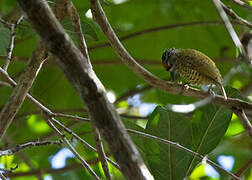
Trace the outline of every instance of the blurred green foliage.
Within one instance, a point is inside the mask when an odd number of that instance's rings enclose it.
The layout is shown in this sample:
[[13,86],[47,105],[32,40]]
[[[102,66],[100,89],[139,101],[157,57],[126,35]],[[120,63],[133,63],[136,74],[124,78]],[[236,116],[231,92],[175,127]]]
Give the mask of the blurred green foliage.
[[[134,120],[127,118],[122,118],[127,127],[141,131],[178,142],[184,146],[200,153],[215,161],[219,155],[232,155],[235,159],[235,164],[232,172],[237,172],[252,156],[251,152],[252,146],[249,138],[244,135],[244,130],[239,121],[232,113],[228,110],[215,105],[208,105],[196,110],[192,116],[187,116],[171,112],[161,107],[167,104],[182,104],[194,102],[194,98],[166,93],[157,89],[152,88],[140,93],[142,102],[159,104],[148,120]],[[242,91],[247,86],[251,85],[252,72],[246,65],[235,63],[236,50],[224,25],[207,23],[200,25],[180,26],[176,28],[164,29],[150,33],[146,33],[124,40],[123,44],[132,56],[151,72],[161,78],[170,78],[168,73],[163,69],[160,63],[161,55],[164,50],[171,47],[182,48],[192,48],[202,51],[215,61],[225,81],[225,85],[231,86]],[[102,1],[103,7],[112,26],[119,37],[147,29],[176,24],[196,22],[221,21],[212,1],[170,0],[127,0],[116,5],[115,0]],[[91,48],[108,41],[99,27],[92,19],[85,16],[89,9],[89,1],[81,1],[73,0],[81,18],[82,27],[87,43],[92,64],[97,75],[107,90],[114,92],[117,98],[130,91],[139,89],[147,84],[133,72],[124,65],[120,61],[112,48],[108,46],[101,48]],[[51,109],[87,117],[87,113],[82,109],[83,103],[71,85],[58,67],[53,57],[47,60],[30,91],[40,102]],[[181,179],[187,173],[192,171],[199,161],[194,162],[188,154],[156,141],[133,135],[132,136],[140,151],[144,160],[156,179]],[[35,107],[25,100],[16,118],[10,126],[6,135],[12,143],[1,142],[1,149],[12,147],[18,144],[45,138],[56,139],[39,114],[33,115],[29,114],[36,111]],[[39,39],[39,37],[26,20],[15,28],[16,38],[13,54],[18,60],[13,60],[8,70],[9,74],[16,80],[19,78]],[[51,169],[50,157],[62,148],[54,146],[27,148],[24,152],[24,156],[28,157],[33,164],[35,169]],[[95,146],[91,128],[88,123],[78,123],[65,119],[60,119],[66,126],[72,129],[90,144]],[[27,171],[31,170],[19,154],[9,157],[1,157],[0,162],[8,168],[13,167],[18,163],[19,167],[13,172]],[[83,168],[59,173],[51,174],[53,179],[93,179]],[[9,41],[9,30],[0,23],[0,66],[4,64],[6,52]],[[0,0],[0,17],[8,17],[17,6],[16,1]],[[239,15],[248,20],[252,20],[252,13],[226,0],[222,0]],[[79,143],[72,143],[85,159],[91,160],[97,157],[96,153],[92,152]],[[117,106],[132,115],[140,115],[138,109],[129,105],[127,101],[121,101]],[[4,105],[11,92],[11,88],[0,86],[0,107]],[[73,30],[69,19],[65,18],[61,23],[70,36],[76,43],[76,35]],[[239,91],[228,87],[229,97],[234,97],[248,101],[241,95]],[[235,29],[240,37],[248,28],[240,25],[234,24]],[[124,179],[119,171],[109,166],[114,179]],[[91,166],[98,175],[105,179],[99,163]],[[193,172],[192,179],[203,177],[208,179],[201,169]],[[250,167],[244,174],[245,179],[252,175],[252,171]],[[67,160],[67,167],[78,162],[74,159]],[[147,125],[144,129],[132,122],[142,122]],[[13,178],[14,179],[28,179],[28,176]],[[36,176],[29,176],[29,179],[36,179]],[[106,152],[110,150],[105,146]],[[167,170],[172,166],[172,171]],[[225,176],[221,173],[221,178]],[[28,117],[24,114],[29,113]],[[171,152],[172,156],[167,155]]]

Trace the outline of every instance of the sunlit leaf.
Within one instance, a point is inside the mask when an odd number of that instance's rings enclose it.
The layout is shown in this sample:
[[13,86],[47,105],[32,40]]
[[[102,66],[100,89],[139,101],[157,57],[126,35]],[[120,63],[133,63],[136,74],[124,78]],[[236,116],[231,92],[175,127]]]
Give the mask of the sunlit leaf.
[[[163,143],[152,140],[151,142],[146,142],[145,145],[146,150],[145,151],[147,160],[150,166],[151,171],[156,179],[164,179],[177,180],[183,179],[186,175],[186,170],[189,164],[189,155],[185,152]],[[168,110],[163,107],[158,106],[152,114],[147,124],[145,132],[175,142],[177,142],[185,147],[189,147],[191,143],[192,134],[191,133],[191,127],[189,119],[180,114],[172,112]]]
[[[217,146],[221,139],[224,135],[227,129],[230,122],[232,116],[232,112],[222,107],[217,105],[210,104],[200,109],[203,113],[199,116],[195,117],[195,115],[192,119],[193,139],[192,151],[193,150],[205,156],[206,155],[210,152]],[[195,165],[198,160],[194,158],[192,158],[190,163],[190,167],[188,170],[189,173]]]

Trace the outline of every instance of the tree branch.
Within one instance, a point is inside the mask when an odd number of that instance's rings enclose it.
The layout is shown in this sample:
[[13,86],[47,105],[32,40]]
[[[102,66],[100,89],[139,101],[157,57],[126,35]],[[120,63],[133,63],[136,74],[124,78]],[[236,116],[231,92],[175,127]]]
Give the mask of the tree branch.
[[[240,41],[240,40],[232,26],[232,25],[229,20],[226,14],[227,12],[230,16],[232,14],[233,16],[231,17],[238,19],[238,17],[234,16],[236,14],[228,8],[219,0],[213,0],[213,2],[217,9],[220,16],[223,21],[228,32],[234,44],[239,51],[240,54],[242,58],[247,64],[251,65],[251,63],[249,59],[241,42]],[[252,25],[251,26],[252,28]]]
[[[176,28],[180,28],[190,26],[210,25],[220,25],[224,24],[220,21],[194,21],[196,22],[191,22],[175,24],[167,25],[151,28],[141,30],[127,35],[119,38],[122,41],[138,36],[154,32],[156,32],[164,30],[172,29]],[[104,42],[106,43],[103,43],[88,47],[88,50],[92,50],[94,49],[106,47],[111,45],[110,44],[109,42]]]
[[152,177],[148,171],[136,148],[133,144],[122,123],[119,116],[116,112],[114,108],[109,102],[106,96],[106,93],[103,86],[92,69],[87,60],[75,46],[68,36],[64,31],[62,27],[55,18],[48,5],[44,0],[18,0],[20,5],[30,20],[33,26],[45,43],[48,49],[58,58],[57,62],[86,104],[92,121],[99,130],[106,141],[107,141],[111,151],[120,166],[124,176],[128,179],[144,179]]
[[62,142],[60,141],[39,141],[39,140],[35,142],[29,142],[24,144],[18,145],[17,146],[10,149],[4,150],[0,150],[0,157],[3,156],[9,156],[14,154],[20,151],[25,149],[26,148],[30,148],[36,146],[52,145],[61,145]]
[[245,129],[247,133],[251,138],[252,140],[252,126],[245,113],[243,109],[239,110],[241,109],[233,109],[233,110],[237,116],[238,118],[239,116],[240,121]]
[[38,44],[35,51],[34,51],[30,61],[29,62],[19,80],[18,85],[13,89],[12,93],[7,102],[3,108],[0,113],[0,138],[2,137],[11,123],[16,114],[20,108],[26,96],[36,77],[45,59],[45,52],[44,48],[42,44]]
[[[91,0],[91,8],[93,16],[107,37],[111,45],[119,56],[122,62],[125,64],[134,72],[140,77],[144,79],[148,83],[157,88],[169,93],[176,94],[180,93],[183,85],[173,83],[160,79],[152,74],[135,61],[130,55],[121,43],[113,30],[106,17],[98,1],[96,0]],[[238,99],[228,98],[226,102],[223,97],[216,95],[216,98],[213,99],[213,102],[224,106],[231,109],[231,108],[236,107],[242,108],[248,110],[252,110],[252,104]],[[187,90],[183,91],[182,95],[198,98],[205,98],[209,96],[209,94],[205,92],[202,92],[194,88],[190,88]]]
[[232,9],[227,7],[224,3],[220,2],[221,5],[225,11],[230,17],[239,22],[239,23],[244,25],[248,27],[248,28],[252,28],[252,23],[247,21],[248,20],[243,19],[235,13]]
[[42,114],[47,123],[56,133],[62,140],[66,145],[69,149],[79,160],[83,166],[83,167],[87,169],[90,174],[97,180],[101,180],[100,179],[92,169],[89,165],[79,154],[67,139],[64,134],[57,129],[53,124],[51,121],[53,118],[49,117],[47,113],[43,112],[42,113]]
[[231,1],[240,6],[246,8],[250,10],[252,10],[252,7],[244,2],[240,0],[231,0]]

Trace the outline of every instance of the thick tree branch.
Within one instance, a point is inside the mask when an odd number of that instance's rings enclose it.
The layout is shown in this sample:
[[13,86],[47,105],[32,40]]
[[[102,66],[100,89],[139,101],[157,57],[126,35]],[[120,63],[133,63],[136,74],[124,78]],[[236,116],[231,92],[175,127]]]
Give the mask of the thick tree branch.
[[[0,113],[0,139],[11,123],[16,114],[20,108],[25,98],[27,93],[31,87],[45,59],[46,55],[46,51],[44,46],[42,42],[39,42],[36,47],[29,62],[28,63],[23,73],[19,79],[19,81],[13,91],[8,101]],[[65,6],[67,0],[58,0],[55,6],[53,6],[53,9],[56,14],[56,16],[60,21],[64,17],[66,13],[65,13],[64,9],[66,9],[66,4]],[[20,15],[20,18],[17,19],[15,25],[13,25],[13,29],[22,19],[23,15]],[[4,69],[6,70],[8,67],[9,62],[8,64],[7,62]],[[9,59],[9,54],[8,57]]]
[[45,51],[43,45],[39,43],[30,60],[24,72],[21,76],[19,80],[18,84],[14,89],[10,97],[0,113],[0,138],[2,137],[12,121],[22,104],[25,98],[37,75],[45,58]]
[[47,48],[58,58],[57,62],[86,104],[92,121],[99,130],[107,142],[112,153],[120,166],[123,173],[127,179],[152,179],[137,150],[126,131],[119,117],[114,108],[107,99],[105,91],[103,86],[93,71],[87,60],[75,46],[56,19],[45,1],[41,0],[18,0],[19,4],[27,15],[35,29],[44,41]]

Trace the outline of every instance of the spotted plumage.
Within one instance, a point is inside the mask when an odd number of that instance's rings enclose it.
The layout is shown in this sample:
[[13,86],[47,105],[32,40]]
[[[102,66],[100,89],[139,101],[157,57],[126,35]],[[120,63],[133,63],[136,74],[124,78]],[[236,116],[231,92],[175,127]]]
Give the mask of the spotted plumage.
[[214,62],[207,56],[204,54],[196,50],[190,49],[178,49],[172,48],[165,51],[162,56],[162,63],[165,69],[171,72],[172,77],[174,80],[175,74],[176,73],[177,73],[182,77],[186,79],[190,84],[201,85],[209,85],[214,84],[218,86],[221,90],[224,97],[226,100],[226,94],[224,89],[222,85],[222,78],[220,73]]

